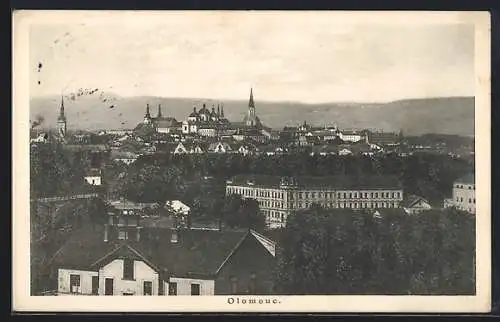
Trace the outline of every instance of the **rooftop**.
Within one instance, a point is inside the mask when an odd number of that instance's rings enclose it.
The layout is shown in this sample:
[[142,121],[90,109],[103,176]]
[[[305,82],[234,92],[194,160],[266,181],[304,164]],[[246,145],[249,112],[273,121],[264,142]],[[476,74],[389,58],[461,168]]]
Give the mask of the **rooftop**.
[[[297,187],[320,188],[355,189],[401,189],[402,186],[399,180],[393,176],[364,176],[360,177],[340,176],[326,176],[322,177],[300,176],[295,178],[297,182]],[[239,175],[228,180],[228,184],[233,185],[248,185],[249,182],[253,186],[270,187],[268,188],[274,187],[278,188],[280,186],[281,178],[280,176],[261,175]]]
[[201,275],[210,275],[215,274],[225,261],[237,247],[249,234],[253,236],[267,248],[261,240],[270,241],[261,235],[248,230],[234,231],[199,230],[179,230],[178,235],[178,243],[171,243],[171,236],[174,230],[162,228],[142,228],[141,233],[141,240],[138,242],[134,240],[106,242],[103,241],[102,231],[85,235],[79,234],[74,234],[53,260],[51,266],[55,268],[80,269],[90,269],[95,270],[116,252],[131,251],[139,255],[158,268],[176,276]]

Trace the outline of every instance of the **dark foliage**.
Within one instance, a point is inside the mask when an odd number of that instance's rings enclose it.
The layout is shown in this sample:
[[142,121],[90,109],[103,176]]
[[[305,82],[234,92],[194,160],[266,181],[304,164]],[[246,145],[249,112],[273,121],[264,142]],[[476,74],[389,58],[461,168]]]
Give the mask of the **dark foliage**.
[[319,207],[313,207],[307,210],[298,212],[288,218],[287,226],[283,232],[279,262],[276,272],[276,284],[281,294],[345,294],[440,295],[475,294],[475,222],[473,216],[456,210],[431,210],[415,216],[397,212],[384,213],[379,219],[368,213],[359,213],[346,209],[325,210]]

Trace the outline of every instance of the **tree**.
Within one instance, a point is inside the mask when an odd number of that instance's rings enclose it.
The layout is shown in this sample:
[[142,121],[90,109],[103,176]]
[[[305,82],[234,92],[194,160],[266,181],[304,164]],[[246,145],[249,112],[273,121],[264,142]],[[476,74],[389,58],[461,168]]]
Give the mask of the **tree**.
[[223,210],[223,220],[227,226],[234,228],[250,228],[258,230],[261,230],[265,228],[265,219],[263,215],[260,211],[258,202],[254,199],[243,199],[238,195],[231,195],[226,198]]
[[315,206],[307,210],[299,211],[288,217],[287,225],[284,230],[276,275],[276,284],[279,292],[286,294],[418,294],[473,294],[475,287],[475,231],[473,218],[466,213],[454,210],[433,210],[412,216],[390,209],[382,211],[382,217],[377,219],[369,212],[358,212],[348,209],[325,209]]

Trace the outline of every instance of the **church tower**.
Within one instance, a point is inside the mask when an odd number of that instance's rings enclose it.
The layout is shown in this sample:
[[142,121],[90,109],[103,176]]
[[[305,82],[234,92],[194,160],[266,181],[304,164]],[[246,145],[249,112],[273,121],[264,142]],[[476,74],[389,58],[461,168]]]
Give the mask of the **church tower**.
[[162,117],[161,104],[159,104],[158,107],[157,119],[163,118]]
[[67,125],[65,114],[64,105],[64,99],[62,95],[61,98],[60,112],[57,120],[57,124],[58,132],[61,137],[66,137]]
[[146,124],[150,124],[151,122],[151,117],[149,108],[149,104],[147,104],[146,107],[146,112],[144,118],[144,123]]
[[256,126],[257,124],[255,108],[255,105],[253,97],[253,88],[251,88],[249,101],[248,108],[247,116],[245,122],[247,126]]

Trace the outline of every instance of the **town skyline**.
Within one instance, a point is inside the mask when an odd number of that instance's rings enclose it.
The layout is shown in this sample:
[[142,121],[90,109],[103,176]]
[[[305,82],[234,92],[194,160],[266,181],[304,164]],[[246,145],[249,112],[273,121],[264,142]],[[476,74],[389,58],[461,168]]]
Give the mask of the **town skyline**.
[[260,101],[291,101],[309,104],[335,102],[388,102],[403,99],[439,97],[474,96],[474,25],[435,21],[392,25],[390,19],[384,24],[338,24],[327,14],[318,16],[313,19],[295,19],[286,14],[275,15],[253,14],[241,16],[236,13],[211,15],[185,13],[181,15],[172,14],[161,22],[152,18],[150,24],[143,24],[141,18],[131,17],[127,23],[88,24],[83,20],[60,24],[40,24],[30,33],[30,60],[31,68],[30,97],[34,97],[74,92],[81,88],[97,88],[124,97],[147,96],[186,98],[211,98],[223,100],[238,100],[247,98],[249,88],[253,87]]

